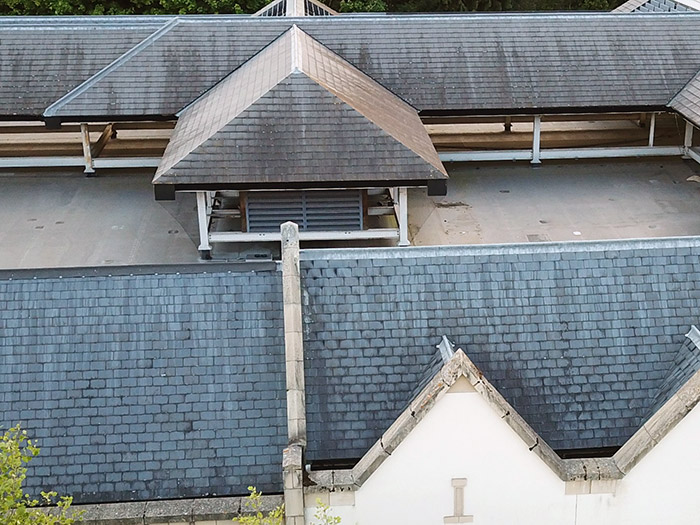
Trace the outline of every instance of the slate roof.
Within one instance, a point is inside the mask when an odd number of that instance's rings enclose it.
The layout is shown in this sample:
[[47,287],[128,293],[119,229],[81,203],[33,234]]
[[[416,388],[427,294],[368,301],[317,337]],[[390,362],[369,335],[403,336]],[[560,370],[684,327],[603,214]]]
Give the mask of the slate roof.
[[272,269],[237,273],[234,266],[195,265],[188,267],[146,269],[130,275],[140,268],[113,269],[59,277],[56,272],[25,273],[10,280],[6,271],[0,277],[0,426],[5,428],[19,422],[40,442],[41,455],[29,465],[28,489],[32,492],[49,488],[74,495],[77,502],[138,500],[246,493],[251,482],[266,493],[281,492],[281,459],[286,440],[285,384],[282,316],[281,275]]
[[671,101],[669,106],[674,109],[684,117],[698,126],[700,126],[700,71]]
[[262,51],[182,112],[154,179],[154,183],[183,185],[214,184],[244,188],[268,183],[289,185],[353,183],[375,185],[377,181],[408,182],[422,184],[429,180],[447,179],[447,174],[417,113],[413,108],[294,26]]
[[[499,112],[507,109],[560,111],[576,108],[662,108],[700,69],[700,15],[689,14],[680,18],[661,15],[607,14],[521,14],[515,15],[468,14],[443,16],[329,16],[289,19],[282,17],[181,17],[176,27],[93,83],[79,96],[57,110],[56,115],[66,118],[97,115],[126,116],[161,115],[172,116],[296,23],[314,38],[421,111],[458,110],[475,113]],[[73,64],[83,60],[83,56],[68,57],[59,69],[51,64],[31,71],[42,84],[50,85],[52,78],[62,79]],[[0,115],[14,112],[22,92],[14,90],[0,98]],[[21,51],[27,61],[40,60],[44,50],[38,46]],[[11,72],[7,78],[14,86],[27,86],[22,73]],[[55,101],[65,95],[66,89],[54,89]],[[104,49],[85,37],[91,50]],[[38,116],[47,106],[31,105]],[[1,39],[9,29],[0,27]]]
[[150,18],[135,18],[117,21],[108,20],[98,23],[90,23],[85,19],[68,18],[68,20],[53,18],[28,19],[11,17],[0,20],[0,102],[2,116],[37,116],[55,100],[87,79],[144,39],[161,25],[163,21]]
[[700,238],[662,240],[469,247],[302,251],[302,285],[309,304],[304,309],[309,460],[360,458],[402,411],[435,355],[434,348],[444,334],[466,353],[533,428],[556,450],[620,446],[640,427],[671,372],[690,325],[697,323],[700,292],[693,284],[700,279]]
[[650,417],[683,385],[700,369],[700,351],[692,340],[686,339],[682,344],[676,353],[673,363],[669,369],[666,377],[660,386],[649,410],[648,417]]

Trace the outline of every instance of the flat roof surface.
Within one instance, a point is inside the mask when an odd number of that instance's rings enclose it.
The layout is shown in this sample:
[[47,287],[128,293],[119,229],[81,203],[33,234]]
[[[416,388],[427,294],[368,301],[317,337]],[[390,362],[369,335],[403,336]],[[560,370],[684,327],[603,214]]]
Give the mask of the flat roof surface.
[[523,163],[448,164],[448,194],[444,197],[428,197],[422,190],[409,190],[409,229],[415,245],[508,243],[578,240],[593,240],[700,235],[700,182],[687,179],[700,176],[700,166],[693,162],[679,159],[665,159],[555,163],[548,162],[536,167]]
[[77,170],[53,170],[52,174],[34,171],[0,172],[0,269],[153,264],[195,262],[199,259],[196,246],[176,219],[164,206],[155,201],[151,184],[152,172],[101,172],[100,176],[88,178]]
[[[687,178],[700,176],[700,165],[678,159],[654,159],[635,161],[545,163],[536,169],[525,163],[493,164],[448,164],[448,194],[444,197],[428,197],[425,189],[409,190],[409,229],[415,245],[515,243],[545,241],[618,239],[700,235],[700,183]],[[196,236],[196,220],[193,199],[168,203],[155,202],[151,183],[152,171],[101,171],[98,177],[86,178],[80,170],[57,169],[50,171],[29,170],[0,173],[0,269],[185,263],[198,261],[197,245],[188,234]],[[237,244],[219,252],[226,259],[238,259],[241,252],[254,249],[255,245]]]

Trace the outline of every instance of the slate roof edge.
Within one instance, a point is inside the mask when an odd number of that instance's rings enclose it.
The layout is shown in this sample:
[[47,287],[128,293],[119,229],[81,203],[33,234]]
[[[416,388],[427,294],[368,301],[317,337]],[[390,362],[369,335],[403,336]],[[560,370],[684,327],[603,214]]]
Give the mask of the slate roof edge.
[[[178,522],[193,523],[202,521],[229,520],[237,516],[248,514],[245,507],[245,497],[237,496],[233,497],[183,499],[179,500],[155,500],[151,501],[74,505],[70,507],[72,512],[84,512],[79,523],[87,525],[139,525],[155,523],[169,523]],[[280,495],[265,495],[261,497],[262,511],[270,510],[282,504],[284,498]]]
[[6,269],[0,270],[0,281],[39,279],[98,277],[128,276],[135,275],[192,274],[223,273],[223,272],[236,273],[277,271],[277,263],[272,261],[256,261],[252,262],[239,262],[227,263],[205,262],[182,264],[118,266],[47,268],[23,269]]
[[623,474],[626,474],[697,405],[700,400],[700,371],[698,371],[658,410],[650,417],[628,441],[613,455],[613,460]]
[[99,71],[54,102],[45,109],[43,115],[46,117],[54,117],[61,108],[86,92],[115,69],[121,66],[143,50],[148,47],[172,29],[179,23],[179,19],[176,17],[169,20],[157,30],[121,55]]
[[[505,399],[461,349],[458,349],[453,356],[440,370],[380,438],[358,462],[347,475],[342,476],[336,471],[310,471],[310,480],[322,488],[334,488],[359,489],[366,481],[396,449],[460,377],[464,376],[481,396],[508,425],[518,434],[530,451],[538,456],[564,481],[576,480],[590,472],[605,472],[605,476],[619,477],[619,471],[611,464],[608,469],[601,469],[599,465],[603,463],[609,464],[605,459],[579,460],[567,465],[567,460],[562,460]],[[583,468],[585,462],[591,463],[591,469]]]
[[477,256],[498,255],[579,253],[583,251],[591,252],[652,249],[700,248],[700,236],[688,236],[686,237],[670,237],[650,239],[623,239],[588,241],[571,241],[536,243],[491,244],[427,246],[394,248],[360,248],[308,249],[301,251],[300,260],[305,261],[335,260],[378,259],[394,259],[445,256]]
[[521,438],[531,451],[538,455],[562,481],[620,480],[700,402],[700,371],[696,372],[611,458],[561,459],[505,399],[460,348],[408,407],[351,470],[310,471],[309,475],[316,488],[358,490],[395,450],[460,376],[464,376],[495,411]]
[[[165,22],[176,18],[182,22],[198,22],[219,23],[223,21],[242,21],[255,20],[259,23],[274,23],[275,18],[278,24],[281,18],[291,24],[295,21],[318,23],[342,23],[343,20],[361,18],[365,20],[374,18],[378,21],[418,19],[422,20],[431,19],[441,20],[450,19],[473,19],[482,20],[488,18],[492,19],[515,18],[548,18],[576,19],[589,18],[606,19],[640,17],[645,19],[654,18],[677,17],[677,13],[662,13],[590,12],[552,11],[550,12],[511,12],[507,13],[487,12],[477,13],[473,12],[457,13],[410,13],[405,14],[391,13],[340,13],[336,16],[322,17],[254,17],[250,14],[199,14],[165,15],[77,15],[57,16],[53,15],[41,16],[0,16],[0,29],[9,29],[32,23],[43,26],[56,26],[76,24],[85,24],[89,25],[107,23],[118,25],[127,25],[135,22],[144,23]],[[694,12],[683,13],[683,17],[700,17],[700,13]]]

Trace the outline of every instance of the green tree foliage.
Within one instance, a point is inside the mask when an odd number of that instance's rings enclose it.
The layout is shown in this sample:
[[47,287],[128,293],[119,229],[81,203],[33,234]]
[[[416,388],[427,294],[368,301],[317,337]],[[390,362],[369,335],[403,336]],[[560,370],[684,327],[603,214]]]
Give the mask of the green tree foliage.
[[[4,433],[0,438],[0,522],[4,525],[71,525],[74,521],[75,516],[71,516],[69,509],[73,498],[63,496],[54,504],[57,494],[53,492],[41,492],[41,499],[33,499],[21,489],[26,476],[26,464],[39,454],[39,449],[28,437],[26,432],[17,425]],[[39,505],[53,508],[40,510]]]
[[340,0],[339,12],[387,12],[387,3],[383,0]]
[[239,517],[234,520],[241,525],[284,525],[284,505],[278,506],[266,513],[262,511],[262,493],[258,491],[255,486],[249,486],[250,495],[246,497],[243,503],[244,511],[246,515]]
[[[243,503],[243,511],[247,514],[236,518],[233,521],[241,525],[283,525],[285,516],[284,509],[284,505],[278,506],[266,513],[262,509],[262,493],[258,491],[255,486],[249,486],[250,495],[246,497]],[[310,525],[341,525],[341,518],[330,514],[330,507],[322,503],[320,499],[316,499],[317,508],[314,516],[314,520]]]
[[[131,14],[231,14],[254,13],[268,3],[268,0],[0,0],[0,15],[108,15]],[[585,10],[611,10],[624,0],[327,0],[325,3],[334,9],[343,12],[459,12],[490,11]]]

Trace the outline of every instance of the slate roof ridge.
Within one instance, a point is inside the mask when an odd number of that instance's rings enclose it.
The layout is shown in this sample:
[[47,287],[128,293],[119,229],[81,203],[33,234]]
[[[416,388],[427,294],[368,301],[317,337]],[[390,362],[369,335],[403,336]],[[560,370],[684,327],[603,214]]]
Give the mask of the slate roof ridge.
[[46,117],[56,116],[57,112],[65,105],[72,101],[87,91],[114,70],[118,68],[146,48],[151,46],[155,42],[170,31],[179,23],[179,19],[176,17],[169,21],[156,31],[91,77],[70,91],[46,108],[43,114]]
[[355,260],[359,257],[363,259],[394,259],[445,256],[476,256],[522,254],[552,254],[611,251],[650,249],[700,248],[700,236],[686,236],[682,237],[672,237],[623,239],[548,242],[538,243],[513,243],[429,246],[361,248],[302,249],[299,260]]
[[146,275],[161,275],[184,274],[240,273],[277,271],[278,263],[269,261],[253,261],[251,262],[209,262],[205,264],[199,263],[110,266],[98,266],[51,268],[17,269],[0,269],[0,282],[22,280],[31,280],[65,278],[85,278],[99,276],[108,277]]
[[[0,16],[0,30],[24,29],[28,26],[49,28],[106,24],[124,26],[132,24],[142,24],[146,25],[166,22],[176,18],[182,23],[211,23],[234,22],[279,23],[279,17],[253,17],[247,14],[226,14],[143,15],[70,15],[58,17],[50,15],[44,16]],[[664,13],[588,12],[532,12],[516,13],[476,12],[454,13],[340,13],[336,16],[322,17],[298,17],[289,20],[302,20],[306,23],[342,23],[346,20],[360,17],[366,21],[383,21],[428,20],[503,19],[507,18],[530,19],[565,19],[569,20],[584,19],[606,19],[610,20],[642,16],[646,19],[657,18],[676,17],[675,13]],[[684,17],[700,17],[700,13],[691,12],[684,13]]]
[[87,26],[125,26],[129,27],[133,26],[140,27],[152,25],[158,27],[162,26],[166,22],[180,15],[67,15],[58,17],[54,15],[46,16],[19,16],[7,15],[0,17],[0,29],[4,31],[8,30],[33,28],[51,30],[55,28],[63,29],[73,27],[77,29]]
[[[298,64],[303,73],[357,111],[370,121],[399,141],[430,164],[446,175],[446,171],[432,143],[419,118],[417,109],[407,101],[341,56],[331,50],[321,42],[302,30],[295,24],[292,28],[295,46],[292,51],[298,51]],[[369,86],[375,85],[381,92],[381,96],[391,100],[396,105],[396,109],[415,113],[416,120],[413,124],[422,131],[422,140],[415,141],[410,132],[400,136],[411,124],[406,122],[398,127],[392,126],[392,120],[397,114],[387,116],[381,112],[374,113],[375,104],[371,104],[369,109],[363,106],[353,94],[352,87],[343,82],[333,82],[333,74],[329,74],[326,68],[319,68],[326,74],[326,78],[312,67],[311,62],[315,55],[325,54],[326,58],[335,61],[343,66],[345,70],[353,72]],[[301,40],[306,40],[305,45],[299,45]]]
[[[217,82],[204,92],[181,109],[176,115],[178,118],[187,110],[212,93],[212,91],[218,88],[227,81],[230,80],[233,75],[238,72],[244,67],[259,58],[264,53],[269,50],[272,46],[276,44],[290,32],[291,26],[283,31],[276,37],[249,58],[227,74]],[[182,22],[187,23],[187,21],[183,21]]]
[[[178,140],[178,133],[182,128],[189,114],[196,112],[198,107],[236,84],[240,77],[254,68],[262,60],[266,59],[267,55],[273,54],[273,59],[278,57],[274,55],[275,47],[282,46],[284,52],[285,41],[290,39],[292,35],[292,28],[288,28],[254,55],[224,77],[196,99],[182,109],[177,113],[178,122],[154,176],[153,183],[157,183],[162,176],[184,159],[197,148],[203,144],[277,85],[292,72],[292,60],[282,60],[288,68],[280,70],[274,78],[270,75],[266,75],[264,84],[259,82],[258,89],[254,90],[249,86],[245,93],[251,97],[237,107],[223,118],[218,118],[214,121],[207,123],[211,125],[201,132],[184,133],[186,140],[183,146]],[[222,113],[218,113],[216,117],[221,117]]]

